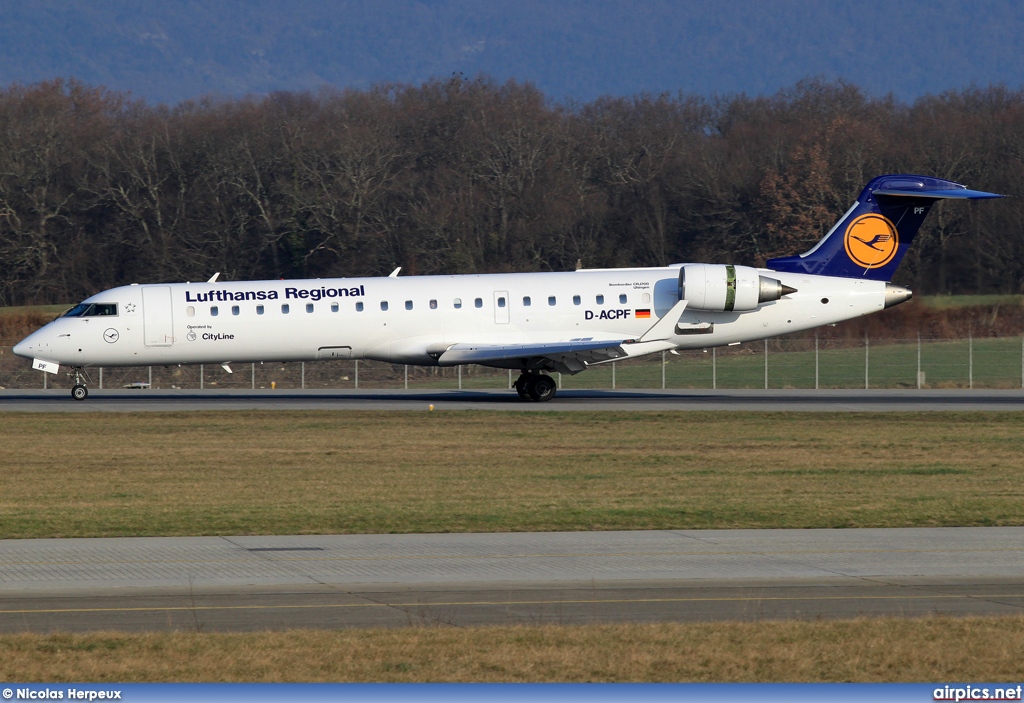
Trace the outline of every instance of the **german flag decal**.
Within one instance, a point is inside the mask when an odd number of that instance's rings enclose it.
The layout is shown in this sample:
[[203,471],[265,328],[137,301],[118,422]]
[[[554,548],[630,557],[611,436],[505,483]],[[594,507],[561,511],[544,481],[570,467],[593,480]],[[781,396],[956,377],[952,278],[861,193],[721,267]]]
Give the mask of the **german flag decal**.
[[651,313],[650,309],[635,309],[635,317],[638,319],[648,319],[651,317]]

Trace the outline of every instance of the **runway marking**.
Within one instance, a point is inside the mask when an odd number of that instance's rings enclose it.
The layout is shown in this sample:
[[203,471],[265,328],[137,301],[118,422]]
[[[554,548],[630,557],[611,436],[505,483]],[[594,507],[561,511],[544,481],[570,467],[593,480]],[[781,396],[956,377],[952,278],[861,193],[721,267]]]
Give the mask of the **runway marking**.
[[778,601],[901,600],[987,600],[999,598],[1024,598],[1024,593],[1010,594],[976,594],[890,595],[828,596],[713,597],[661,598],[639,599],[601,599],[490,601],[404,602],[393,603],[381,602],[274,605],[192,606],[150,606],[122,608],[13,609],[0,611],[0,615],[27,614],[47,614],[140,612],[211,611],[299,609],[388,608],[420,607],[558,605],[674,603]]
[[[337,562],[423,560],[471,560],[549,558],[602,558],[689,556],[758,556],[792,555],[893,554],[1024,553],[1024,547],[1013,548],[963,549],[841,549],[760,551],[753,550],[735,551],[692,551],[609,553],[541,553],[535,554],[445,555],[347,556],[325,557],[291,557],[253,558],[142,560],[37,561],[5,561],[0,558],[0,566],[65,566],[88,565],[92,566],[138,564],[195,564],[210,563],[217,564],[238,563],[263,564],[296,561],[301,562]],[[248,552],[252,548],[242,548]]]

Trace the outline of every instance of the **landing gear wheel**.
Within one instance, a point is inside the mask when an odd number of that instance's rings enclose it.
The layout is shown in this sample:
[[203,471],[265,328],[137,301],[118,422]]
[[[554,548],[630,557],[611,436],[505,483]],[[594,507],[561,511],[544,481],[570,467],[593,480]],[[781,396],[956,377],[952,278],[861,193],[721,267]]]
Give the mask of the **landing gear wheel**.
[[556,395],[557,386],[554,380],[549,376],[543,374],[539,374],[529,379],[527,387],[527,391],[531,399],[537,402],[545,402],[551,400]]
[[529,377],[524,374],[519,377],[514,384],[514,387],[517,393],[522,400],[530,400],[531,398],[528,391],[528,385]]
[[88,396],[88,391],[86,386],[82,385],[74,385],[71,390],[71,394],[73,399],[79,401],[84,401]]

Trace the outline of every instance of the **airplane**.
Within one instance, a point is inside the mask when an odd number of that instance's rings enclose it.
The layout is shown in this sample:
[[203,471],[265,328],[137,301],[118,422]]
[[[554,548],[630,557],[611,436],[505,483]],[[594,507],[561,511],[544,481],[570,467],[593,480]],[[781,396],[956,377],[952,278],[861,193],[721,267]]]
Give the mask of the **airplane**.
[[741,265],[692,263],[640,268],[586,269],[564,272],[415,276],[399,277],[400,268],[387,277],[230,282],[217,281],[126,285],[92,295],[16,345],[13,353],[32,360],[34,368],[50,374],[68,365],[74,400],[87,399],[85,367],[190,364],[217,364],[334,359],[368,359],[401,364],[450,367],[468,363],[520,371],[514,390],[525,400],[544,402],[555,397],[557,385],[549,373],[577,374],[592,366],[659,352],[730,345],[796,332],[869,314],[910,300],[911,290],[889,282],[934,202],[941,200],[989,199],[1005,196],[970,189],[953,181],[909,174],[891,174],[873,178],[845,214],[813,248],[802,254],[770,259],[762,269]]

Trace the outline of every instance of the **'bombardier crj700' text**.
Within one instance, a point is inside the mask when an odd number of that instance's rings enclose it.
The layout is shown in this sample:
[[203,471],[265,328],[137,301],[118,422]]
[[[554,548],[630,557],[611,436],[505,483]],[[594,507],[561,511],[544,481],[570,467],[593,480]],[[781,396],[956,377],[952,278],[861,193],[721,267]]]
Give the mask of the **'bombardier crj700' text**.
[[470,363],[520,371],[515,389],[522,398],[543,402],[555,396],[556,385],[549,372],[576,374],[594,365],[668,350],[702,348],[746,342],[854,318],[907,301],[912,291],[888,282],[936,200],[1002,197],[936,178],[902,174],[876,177],[865,187],[855,203],[815,247],[803,254],[769,260],[763,270],[740,265],[684,264],[651,268],[584,270],[570,272],[285,281],[178,283],[124,286],[93,295],[18,344],[13,353],[33,360],[34,368],[54,374],[65,364],[75,379],[72,396],[80,401],[88,396],[83,369],[89,366],[125,366],[331,359],[363,359],[444,367]]

